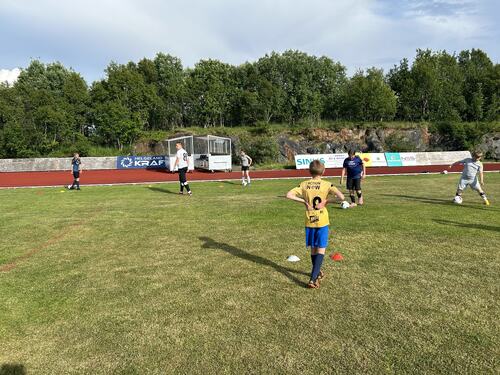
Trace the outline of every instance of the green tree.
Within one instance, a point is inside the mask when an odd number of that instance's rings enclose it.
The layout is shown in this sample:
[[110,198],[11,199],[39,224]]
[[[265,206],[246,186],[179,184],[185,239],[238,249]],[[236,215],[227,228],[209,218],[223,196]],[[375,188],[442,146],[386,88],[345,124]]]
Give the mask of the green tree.
[[351,79],[346,87],[344,102],[344,110],[347,116],[351,119],[367,121],[375,121],[392,120],[396,112],[397,97],[390,87],[384,80],[383,71],[375,68],[367,69],[366,76],[363,71],[358,71]]
[[187,103],[188,111],[191,123],[203,125],[204,127],[215,126],[224,126],[230,117],[231,109],[236,91],[235,80],[235,72],[233,67],[217,60],[202,60],[195,65],[194,69],[188,71],[186,86],[187,86]]

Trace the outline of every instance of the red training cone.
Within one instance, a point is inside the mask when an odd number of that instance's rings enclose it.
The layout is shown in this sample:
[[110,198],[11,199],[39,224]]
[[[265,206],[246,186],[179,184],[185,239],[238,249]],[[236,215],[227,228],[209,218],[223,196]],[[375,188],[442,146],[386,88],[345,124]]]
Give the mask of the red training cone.
[[343,260],[343,255],[338,252],[333,252],[335,253],[331,254],[330,258],[334,261],[339,261]]

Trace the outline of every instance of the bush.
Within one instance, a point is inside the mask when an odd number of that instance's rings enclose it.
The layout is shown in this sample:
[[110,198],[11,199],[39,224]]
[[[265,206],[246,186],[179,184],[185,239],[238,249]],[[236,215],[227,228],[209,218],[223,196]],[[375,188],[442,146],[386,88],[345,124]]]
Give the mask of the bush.
[[441,144],[447,149],[456,150],[462,150],[473,149],[479,143],[482,136],[487,133],[495,131],[498,127],[498,124],[494,123],[475,123],[443,121],[441,122],[433,123],[429,128],[430,132],[439,134],[442,138]]
[[254,164],[260,164],[268,162],[276,162],[279,156],[279,148],[277,143],[273,138],[265,137],[254,137],[250,138],[241,138],[241,147],[253,160]]

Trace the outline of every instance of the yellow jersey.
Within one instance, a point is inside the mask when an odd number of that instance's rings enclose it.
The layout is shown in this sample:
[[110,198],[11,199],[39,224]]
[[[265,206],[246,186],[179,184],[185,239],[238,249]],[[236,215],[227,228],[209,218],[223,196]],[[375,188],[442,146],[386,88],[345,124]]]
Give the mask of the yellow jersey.
[[295,195],[304,199],[314,210],[305,210],[305,226],[311,228],[318,228],[329,225],[329,217],[327,208],[317,209],[316,208],[318,204],[326,200],[330,194],[334,194],[339,191],[329,182],[319,179],[310,179],[305,181],[304,181],[297,187],[291,190]]

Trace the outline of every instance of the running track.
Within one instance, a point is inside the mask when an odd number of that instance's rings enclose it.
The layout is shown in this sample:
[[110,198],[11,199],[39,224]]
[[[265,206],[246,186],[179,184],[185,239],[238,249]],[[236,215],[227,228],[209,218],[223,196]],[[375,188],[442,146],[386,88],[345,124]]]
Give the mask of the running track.
[[[128,170],[92,170],[84,171],[81,176],[81,185],[87,185],[141,183],[171,182],[179,180],[177,174],[160,170],[130,169]],[[0,188],[52,186],[62,186],[72,183],[72,176],[69,171],[50,171],[46,172],[0,172]],[[413,174],[424,173],[441,173],[447,166],[407,166],[405,167],[367,167],[367,175]],[[281,178],[303,178],[309,175],[307,170],[287,169],[289,170],[261,171],[251,171],[251,178],[256,179]],[[241,172],[218,172],[212,173],[199,171],[195,171],[188,174],[188,181],[228,180],[241,178]],[[500,163],[484,163],[485,171],[500,171]],[[324,176],[340,176],[341,169],[327,169]],[[461,166],[456,166],[449,172],[461,172]]]

